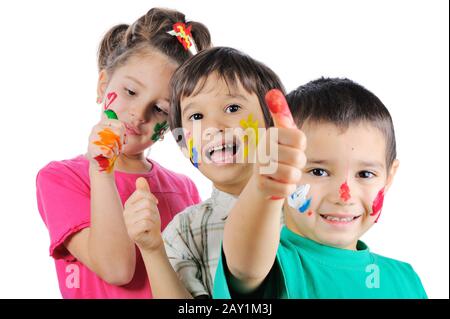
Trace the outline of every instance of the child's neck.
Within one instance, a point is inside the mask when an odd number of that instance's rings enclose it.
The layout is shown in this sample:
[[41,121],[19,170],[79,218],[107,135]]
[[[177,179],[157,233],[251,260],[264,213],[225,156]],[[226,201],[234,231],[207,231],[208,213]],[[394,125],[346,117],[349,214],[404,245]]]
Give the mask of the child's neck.
[[225,184],[213,183],[214,187],[221,191],[235,196],[239,196],[244,188],[247,184],[248,183],[248,179],[244,181],[239,183],[231,184]]
[[143,153],[132,155],[121,154],[117,159],[115,165],[115,170],[130,173],[145,173],[149,172],[152,168],[152,164],[148,161],[146,159]]

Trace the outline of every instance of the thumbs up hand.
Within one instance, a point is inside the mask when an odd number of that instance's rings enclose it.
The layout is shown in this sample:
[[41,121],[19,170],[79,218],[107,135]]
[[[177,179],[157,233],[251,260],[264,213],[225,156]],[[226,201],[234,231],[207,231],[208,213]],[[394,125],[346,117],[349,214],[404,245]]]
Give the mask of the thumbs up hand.
[[147,180],[141,177],[136,180],[136,191],[129,197],[124,206],[124,219],[128,234],[140,249],[151,252],[164,246],[161,234],[161,222],[158,207],[157,209],[158,200],[151,192]]
[[298,129],[293,119],[288,105],[282,92],[274,88],[267,93],[265,99],[271,113],[275,126],[268,129],[266,133],[270,136],[268,139],[270,143],[277,143],[278,152],[274,154],[270,154],[270,166],[275,167],[271,172],[267,173],[262,169],[263,165],[259,162],[255,167],[255,173],[259,190],[270,199],[275,200],[283,199],[293,193],[300,182],[302,174],[302,170],[306,163],[305,148],[306,150],[306,137],[303,132]]

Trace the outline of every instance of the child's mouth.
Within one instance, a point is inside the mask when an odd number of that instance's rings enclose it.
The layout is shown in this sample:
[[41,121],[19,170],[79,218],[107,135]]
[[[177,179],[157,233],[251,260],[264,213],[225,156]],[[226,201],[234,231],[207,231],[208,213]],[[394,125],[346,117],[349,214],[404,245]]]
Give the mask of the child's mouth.
[[223,143],[217,144],[206,149],[206,158],[215,164],[221,164],[234,163],[235,156],[239,149],[239,144],[233,142],[228,143]]
[[349,224],[353,222],[363,215],[359,215],[355,216],[354,215],[334,214],[319,214],[321,217],[323,219],[328,223],[336,225],[336,224],[340,225],[344,225]]
[[134,135],[142,135],[142,134],[138,128],[128,123],[124,122],[124,123],[126,130],[126,134],[129,135],[133,136]]

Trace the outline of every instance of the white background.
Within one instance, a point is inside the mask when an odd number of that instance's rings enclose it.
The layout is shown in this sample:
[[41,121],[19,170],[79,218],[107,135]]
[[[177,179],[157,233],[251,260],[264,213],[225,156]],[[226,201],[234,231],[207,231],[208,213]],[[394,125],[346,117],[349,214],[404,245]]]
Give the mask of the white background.
[[[35,177],[39,169],[50,161],[71,158],[86,151],[89,132],[99,117],[99,109],[95,102],[97,73],[96,60],[97,45],[105,31],[117,23],[131,23],[153,6],[176,8],[185,13],[188,19],[201,21],[209,27],[215,45],[231,46],[242,50],[271,67],[283,80],[288,91],[319,76],[348,77],[366,86],[382,100],[391,112],[395,125],[401,166],[393,186],[386,198],[383,216],[364,238],[374,252],[411,263],[421,278],[430,298],[449,298],[449,201],[448,188],[449,78],[448,1],[281,1],[115,1],[102,1],[1,1],[0,6],[0,105],[2,143],[0,161],[0,298],[60,298],[54,265],[48,254],[48,233],[38,213],[35,192]],[[204,200],[210,195],[211,184],[182,157],[170,135],[152,150],[151,157],[170,169],[187,174],[195,181]]]

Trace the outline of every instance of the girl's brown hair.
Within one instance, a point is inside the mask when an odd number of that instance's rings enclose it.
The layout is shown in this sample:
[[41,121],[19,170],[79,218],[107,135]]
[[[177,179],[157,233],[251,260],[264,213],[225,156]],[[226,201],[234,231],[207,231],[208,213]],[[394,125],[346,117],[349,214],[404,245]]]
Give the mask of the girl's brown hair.
[[198,51],[205,49],[211,46],[211,41],[210,34],[207,28],[201,23],[193,21],[186,21],[184,14],[174,10],[159,8],[152,8],[146,14],[141,17],[131,25],[124,24],[120,24],[113,27],[105,34],[100,44],[98,52],[98,65],[99,71],[104,70],[112,73],[116,67],[124,64],[127,59],[147,49],[155,49],[165,55],[178,64],[181,64],[192,56],[190,52],[186,50],[176,37],[166,33],[172,30],[175,23],[180,22],[185,23],[187,27],[191,26],[191,33]]

